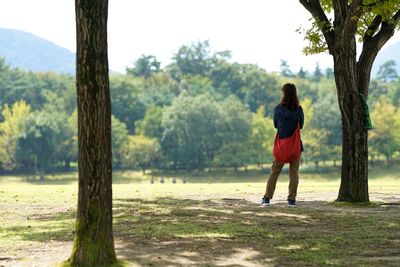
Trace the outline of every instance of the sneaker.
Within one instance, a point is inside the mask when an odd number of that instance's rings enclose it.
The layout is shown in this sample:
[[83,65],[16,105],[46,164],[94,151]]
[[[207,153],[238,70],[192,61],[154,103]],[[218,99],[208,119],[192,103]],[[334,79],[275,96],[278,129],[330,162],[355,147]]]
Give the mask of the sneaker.
[[296,207],[296,201],[294,200],[288,200],[288,207]]
[[261,203],[261,205],[265,206],[269,206],[270,204],[270,199],[265,197],[263,197]]

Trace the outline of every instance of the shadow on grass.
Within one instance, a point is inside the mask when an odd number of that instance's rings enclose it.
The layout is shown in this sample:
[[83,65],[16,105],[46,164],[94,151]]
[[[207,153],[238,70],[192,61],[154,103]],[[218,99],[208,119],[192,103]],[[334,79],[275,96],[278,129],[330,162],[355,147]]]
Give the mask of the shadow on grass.
[[[289,265],[293,266],[316,265],[344,265],[350,262],[361,264],[371,263],[370,258],[381,257],[379,263],[393,263],[393,256],[399,253],[393,245],[400,240],[399,208],[372,206],[365,209],[358,205],[338,206],[332,203],[322,202],[299,202],[299,208],[287,209],[283,203],[266,208],[241,199],[227,199],[200,201],[189,199],[180,200],[168,198],[161,198],[154,201],[145,201],[141,199],[116,199],[114,204],[116,237],[122,241],[119,247],[119,255],[143,265],[167,266],[172,265],[224,265],[228,266],[271,265]],[[400,258],[394,262],[400,263]],[[396,210],[397,216],[392,215]]]
[[[359,205],[339,205],[335,203],[317,201],[300,202],[297,208],[291,209],[284,204],[277,204],[266,207],[241,199],[224,199],[206,200],[163,198],[152,200],[117,198],[114,201],[114,230],[118,255],[128,261],[147,266],[184,266],[191,265],[214,266],[218,265],[231,266],[304,266],[345,265],[349,264],[375,266],[390,265],[397,266],[400,262],[398,246],[400,239],[400,207],[373,205],[366,208]],[[1,232],[2,238],[9,236],[24,240],[46,243],[50,240],[61,241],[73,240],[75,211],[50,214],[35,214],[30,217],[28,224],[3,227]]]

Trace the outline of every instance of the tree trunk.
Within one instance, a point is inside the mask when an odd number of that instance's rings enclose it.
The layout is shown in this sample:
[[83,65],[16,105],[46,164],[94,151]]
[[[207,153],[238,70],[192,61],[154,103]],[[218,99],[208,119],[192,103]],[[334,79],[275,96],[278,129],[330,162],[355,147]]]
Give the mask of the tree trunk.
[[76,227],[76,234],[72,254],[69,260],[73,266],[108,266],[116,261],[114,246],[112,226],[112,179],[111,134],[111,109],[109,85],[109,77],[107,47],[107,22],[108,0],[75,0],[77,44],[77,72],[76,76],[78,117],[78,141],[79,147],[78,152],[79,184],[78,205]]
[[368,136],[365,124],[366,120],[359,92],[366,94],[368,88],[361,88],[358,86],[358,77],[356,59],[356,49],[355,40],[352,39],[348,44],[336,43],[336,54],[334,57],[335,79],[338,93],[338,97],[342,120],[342,131],[343,135],[342,150],[341,183],[338,196],[337,201],[364,202],[369,201],[368,188]]
[[390,154],[389,150],[386,154],[386,162],[387,166],[390,166],[391,161],[390,156]]

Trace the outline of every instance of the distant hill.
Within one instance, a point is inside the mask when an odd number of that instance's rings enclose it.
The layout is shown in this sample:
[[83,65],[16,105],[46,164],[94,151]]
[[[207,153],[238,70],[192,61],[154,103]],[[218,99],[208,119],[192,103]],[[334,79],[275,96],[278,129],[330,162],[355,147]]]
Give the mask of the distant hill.
[[49,72],[49,71],[67,74],[75,74],[75,54],[67,49],[59,46],[49,41],[24,31],[0,28],[0,56],[4,58],[7,63],[13,67],[17,67],[26,70],[37,72]]
[[376,76],[377,72],[379,71],[379,67],[386,62],[390,60],[394,60],[396,63],[397,72],[400,76],[400,41],[399,41],[387,47],[380,51],[374,63],[372,70],[372,77]]

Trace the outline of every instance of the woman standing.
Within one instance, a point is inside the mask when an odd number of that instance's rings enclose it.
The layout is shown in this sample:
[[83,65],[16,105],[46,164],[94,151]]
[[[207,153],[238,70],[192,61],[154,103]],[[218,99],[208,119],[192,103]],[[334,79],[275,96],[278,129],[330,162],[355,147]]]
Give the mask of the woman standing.
[[[282,86],[282,95],[280,104],[274,109],[274,125],[277,130],[277,138],[281,139],[292,138],[297,130],[297,127],[302,130],[304,123],[304,114],[302,108],[299,104],[299,100],[297,95],[297,91],[295,85],[291,83],[287,83]],[[262,200],[261,204],[265,206],[269,205],[274,193],[279,175],[284,165],[284,162],[278,162],[275,156],[268,180],[265,194]],[[289,207],[295,207],[298,183],[299,179],[299,173],[300,157],[299,157],[289,163],[289,176],[290,180],[289,185],[289,192],[287,200]],[[304,150],[300,139],[300,147],[295,149],[300,149],[299,153]]]

